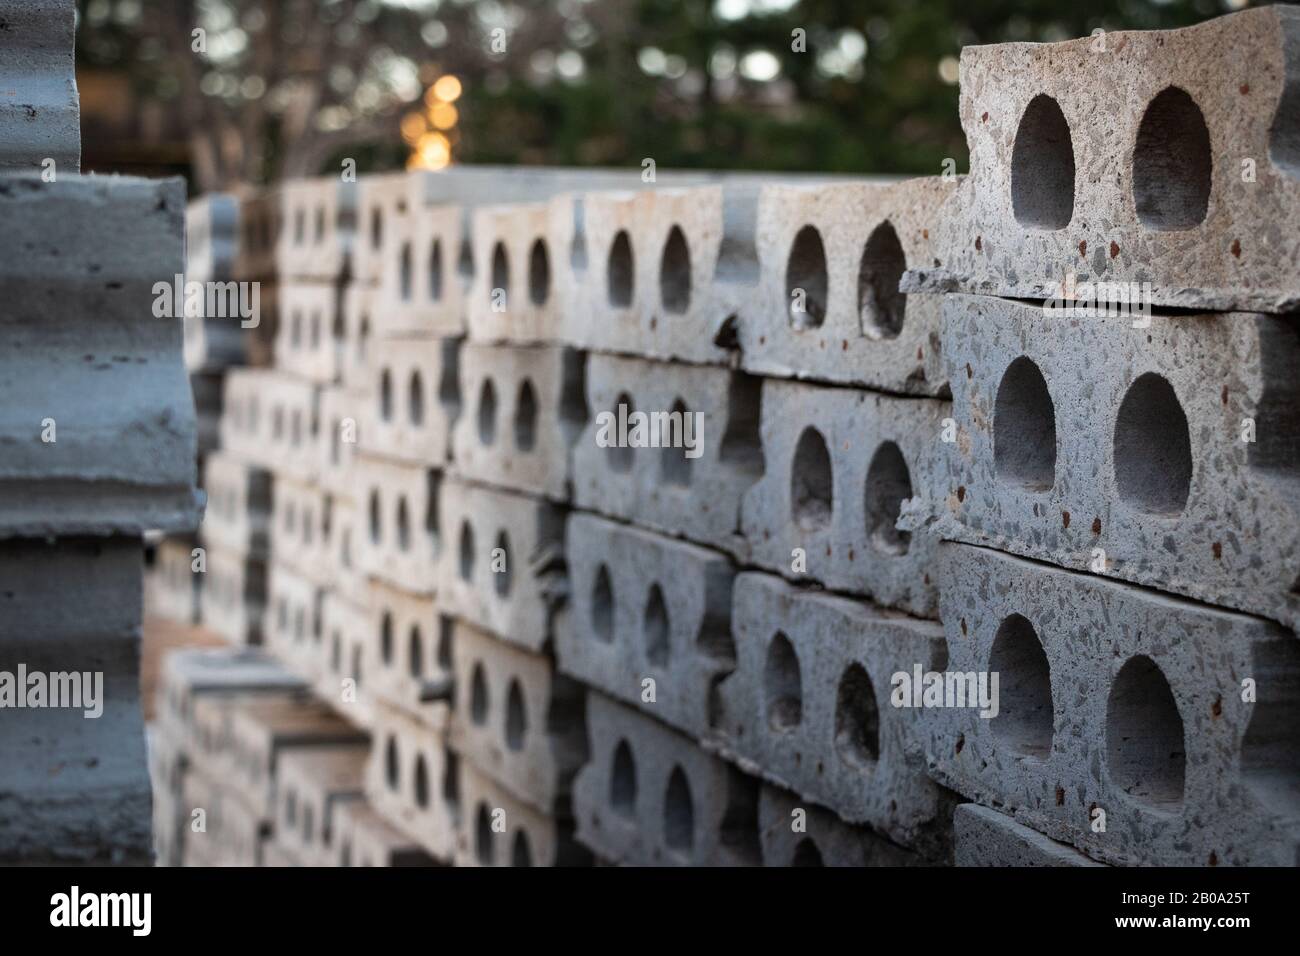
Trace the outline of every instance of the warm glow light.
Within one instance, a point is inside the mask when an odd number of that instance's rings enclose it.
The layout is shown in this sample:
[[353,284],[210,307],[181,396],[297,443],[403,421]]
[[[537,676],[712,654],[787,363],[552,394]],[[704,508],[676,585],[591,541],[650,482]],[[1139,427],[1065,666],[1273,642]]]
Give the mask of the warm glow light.
[[451,160],[450,149],[450,143],[445,136],[437,132],[429,132],[420,137],[414,153],[408,162],[408,168],[441,169],[449,165]]
[[458,111],[456,107],[449,103],[440,102],[433,105],[429,110],[428,114],[430,123],[436,130],[447,130],[455,126],[458,120]]
[[402,118],[400,126],[402,136],[405,142],[414,146],[427,131],[425,117],[420,113],[408,113]]
[[453,103],[460,97],[462,90],[462,84],[456,76],[448,74],[441,77],[436,81],[431,89],[432,94],[435,99],[446,103]]

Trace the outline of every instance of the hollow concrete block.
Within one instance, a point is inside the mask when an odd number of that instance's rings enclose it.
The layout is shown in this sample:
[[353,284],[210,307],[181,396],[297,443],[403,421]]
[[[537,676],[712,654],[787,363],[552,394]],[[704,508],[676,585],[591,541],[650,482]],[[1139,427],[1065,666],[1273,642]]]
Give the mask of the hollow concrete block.
[[[732,552],[742,547],[740,506],[744,493],[761,477],[765,452],[758,433],[762,412],[762,385],[756,378],[718,368],[660,363],[637,359],[592,354],[587,361],[588,424],[574,451],[574,500],[579,507],[638,524],[652,530]],[[677,413],[684,427],[690,414],[691,436],[681,431],[642,430],[646,443],[653,437],[683,446],[685,437],[692,437],[697,447],[635,447],[632,413],[666,416]],[[627,436],[623,435],[621,405],[627,409]]]
[[735,567],[726,555],[591,515],[575,513],[568,518],[566,550],[570,587],[569,606],[557,630],[556,655],[561,670],[616,700],[640,710],[694,737],[706,736],[717,716],[717,685],[735,665],[735,649],[731,631],[732,593]]
[[591,861],[589,852],[573,840],[571,819],[545,814],[523,801],[465,760],[460,760],[458,776],[458,796],[460,809],[454,862],[456,866],[501,867],[532,867],[585,866]]
[[262,632],[267,649],[279,660],[310,683],[318,680],[325,664],[322,604],[325,592],[322,587],[284,564],[273,562],[269,566],[267,580],[267,597]]
[[469,343],[460,354],[459,380],[465,408],[452,433],[452,455],[458,475],[475,481],[542,496],[561,502],[569,500],[572,451],[587,421],[584,382],[585,361],[579,352],[556,347],[481,346]]
[[384,580],[411,593],[430,594],[438,588],[437,569],[442,536],[439,516],[446,485],[439,473],[423,467],[395,462],[368,455],[358,455],[355,470],[361,520],[357,559],[364,574]]
[[329,385],[341,378],[347,340],[340,293],[334,285],[322,281],[295,280],[281,282],[277,289],[277,306],[279,318],[274,341],[274,363],[277,369],[319,385]]
[[718,687],[716,732],[709,737],[720,752],[750,772],[759,774],[854,823],[867,824],[896,843],[917,848],[934,858],[946,854],[951,807],[944,792],[926,776],[920,711],[892,706],[893,674],[941,668],[944,649],[942,628],[936,623],[878,609],[869,604],[794,587],[772,575],[749,572],[736,577],[732,615],[737,667]]
[[412,174],[407,172],[360,176],[357,182],[357,217],[355,235],[351,250],[351,277],[353,282],[367,286],[377,286],[385,274],[387,257],[391,254],[389,245],[391,235],[398,231],[398,224],[411,215]]
[[222,416],[221,447],[242,461],[305,483],[315,482],[322,454],[318,387],[307,381],[272,369],[236,368],[227,373],[224,404],[229,413]]
[[316,474],[319,486],[338,500],[354,501],[357,495],[354,471],[354,461],[362,443],[370,400],[365,391],[342,386],[332,386],[321,390],[319,397],[320,419],[324,433],[319,445],[320,457]]
[[560,507],[544,500],[449,479],[441,485],[438,526],[440,547],[435,578],[440,603],[449,613],[520,647],[537,652],[547,649],[553,640],[554,617],[565,595],[564,544],[565,513]]
[[457,339],[385,339],[372,343],[369,361],[370,372],[362,423],[360,446],[366,453],[398,461],[432,467],[444,465],[448,458],[453,426],[460,407],[459,377],[460,345]]
[[46,160],[54,160],[57,175],[74,174],[80,170],[80,113],[74,61],[75,5],[61,0],[18,0],[6,6],[3,30],[0,34],[0,86],[7,94],[0,106],[0,168],[6,170],[42,170]]
[[369,583],[365,630],[367,691],[386,705],[409,713],[434,726],[443,726],[447,720],[453,697],[453,652],[459,627],[445,614],[431,595],[409,593],[373,578]]
[[284,754],[278,765],[278,810],[274,825],[274,841],[303,866],[328,866],[333,864],[339,808],[345,804],[364,801],[364,779],[368,750],[366,744],[350,743],[295,750]]
[[950,404],[935,399],[902,397],[768,379],[763,382],[762,405],[763,477],[745,494],[742,523],[750,562],[796,581],[816,581],[831,589],[869,596],[878,604],[928,617],[935,616],[936,584],[931,570],[935,545],[932,537],[899,531],[895,526],[903,502],[916,496],[926,501],[940,493],[945,475],[942,435]]
[[147,617],[158,617],[190,625],[197,623],[202,576],[194,571],[192,552],[197,542],[189,536],[163,538],[154,548],[152,565],[146,571],[144,583],[144,608]]
[[373,724],[373,710],[379,696],[372,687],[374,668],[370,659],[370,633],[367,604],[358,605],[335,589],[324,593],[322,600],[322,628],[325,642],[323,666],[313,685],[315,693],[355,726],[369,729]]
[[761,864],[758,816],[760,782],[701,749],[697,743],[648,716],[593,692],[587,695],[587,725],[591,758],[575,779],[573,801],[578,839],[602,859],[615,863],[648,866],[745,866]]
[[847,824],[830,811],[812,804],[781,788],[765,783],[760,790],[759,821],[763,865],[770,867],[891,867],[925,865],[927,861],[919,855],[890,842],[865,827]]
[[955,865],[962,867],[1093,867],[1104,865],[1092,860],[1072,847],[1056,842],[998,811],[967,802],[954,808]]
[[451,725],[450,745],[466,760],[518,798],[547,815],[567,811],[569,788],[573,777],[585,759],[584,687],[558,672],[550,658],[515,647],[463,622],[455,623],[455,709]]
[[1300,329],[1286,320],[1251,314],[1152,316],[1148,327],[1135,328],[1127,317],[1062,320],[1032,305],[976,296],[951,296],[945,304],[945,344],[953,385],[954,442],[937,445],[948,460],[946,486],[904,509],[903,525],[949,538],[989,546],[1078,570],[1087,570],[1288,622],[1300,623],[1300,483],[1300,410],[1295,373],[1300,360]]
[[1293,311],[1300,302],[1300,237],[1291,226],[1300,216],[1300,12],[1285,4],[1243,11],[1178,30],[1110,33],[1058,43],[1013,43],[968,47],[962,51],[960,115],[971,155],[970,171],[945,210],[937,266],[912,269],[906,291],[957,291],[1036,300],[1058,296],[1068,281],[1148,284],[1143,297],[1158,305],[1210,310]]
[[1294,635],[1264,620],[1177,599],[1127,584],[1072,572],[966,544],[946,543],[940,546],[941,612],[947,638],[949,674],[998,675],[998,714],[987,717],[954,697],[924,711],[928,765],[935,779],[981,805],[992,806],[1054,840],[1073,845],[1095,859],[1119,865],[1294,865],[1300,836],[1300,806],[1292,741],[1300,681],[1300,648]]
[[181,357],[181,319],[154,316],[155,283],[182,272],[183,189],[179,180],[149,181],[125,177],[60,176],[56,183],[17,173],[0,181],[0,298],[9,304],[0,320],[8,361],[0,433],[6,451],[0,471],[0,536],[143,534],[146,530],[192,531],[200,518],[201,500],[195,490],[196,422],[192,396]]
[[267,567],[265,558],[254,557],[218,546],[204,544],[206,569],[200,591],[200,618],[204,626],[235,646],[255,646],[263,643],[263,626],[267,595]]
[[758,202],[756,289],[747,301],[738,326],[741,367],[757,374],[864,386],[894,393],[940,396],[947,388],[939,335],[941,295],[900,293],[897,286],[908,264],[930,265],[938,238],[941,205],[955,187],[955,181],[932,177],[892,183],[856,182],[817,185],[773,183],[763,186]]
[[564,250],[552,248],[548,230],[552,209],[547,202],[519,203],[476,208],[472,215],[472,247],[476,268],[465,302],[466,324],[470,341],[488,344],[552,344],[560,342],[562,309],[554,276],[556,270],[564,267]]
[[365,772],[366,800],[384,819],[435,858],[448,861],[455,853],[458,774],[457,761],[448,758],[445,729],[439,730],[396,709],[377,703],[375,707],[371,749]]
[[251,465],[224,451],[217,451],[207,456],[203,463],[203,487],[207,497],[207,506],[200,530],[205,544],[254,558],[264,558],[268,555],[273,497],[272,475],[266,469]]
[[277,189],[277,198],[280,206],[279,219],[282,224],[275,250],[277,273],[286,279],[331,282],[341,278],[347,265],[356,227],[356,215],[359,189],[356,182],[343,180],[341,176],[326,176],[312,179],[285,180]]
[[337,853],[330,865],[342,867],[415,867],[436,865],[436,861],[409,839],[389,824],[365,801],[349,801],[338,806],[336,843]]

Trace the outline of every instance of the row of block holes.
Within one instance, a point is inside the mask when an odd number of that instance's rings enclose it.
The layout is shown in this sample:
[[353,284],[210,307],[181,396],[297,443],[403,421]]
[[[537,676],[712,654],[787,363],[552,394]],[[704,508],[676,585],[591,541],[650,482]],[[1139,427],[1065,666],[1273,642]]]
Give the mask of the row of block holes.
[[[868,467],[864,490],[864,511],[867,535],[874,549],[884,555],[899,556],[906,554],[910,545],[910,533],[895,528],[903,501],[912,497],[910,472],[905,459],[896,443],[887,440],[878,446]],[[791,514],[796,525],[805,532],[818,533],[831,525],[835,504],[833,468],[825,438],[817,428],[808,426],[801,434],[796,445],[791,470]]]
[[[871,768],[879,758],[879,713],[873,684],[865,668],[856,661],[843,671],[837,686],[835,711],[834,742],[836,752],[850,765],[863,770]],[[763,686],[767,723],[775,733],[789,733],[803,722],[803,700],[801,670],[793,646],[785,634],[778,632],[769,643],[764,667]]]
[[[314,214],[313,242],[317,245],[324,243],[326,236],[327,212],[324,207],[316,207]],[[299,208],[295,211],[294,220],[294,245],[301,246],[306,244],[306,233],[307,209]]]
[[[692,793],[687,776],[680,765],[674,765],[668,780],[663,799],[663,837],[667,848],[683,852],[690,852],[694,845],[694,810]],[[627,820],[635,820],[638,786],[636,765],[631,748],[626,740],[620,740],[613,754],[609,787],[609,803],[615,813]]]
[[[522,452],[532,451],[536,442],[538,403],[534,387],[530,379],[526,378],[519,385],[515,402],[513,426],[513,434],[515,449]],[[478,405],[478,431],[480,442],[487,447],[495,444],[497,432],[498,406],[496,388],[491,378],[485,378],[480,389]]]
[[[423,632],[418,623],[413,623],[409,628],[407,646],[407,672],[412,678],[419,679],[425,677],[425,650]],[[395,649],[395,638],[393,617],[391,611],[385,611],[381,617],[380,628],[380,643],[381,661],[385,667],[392,667],[394,663]],[[439,669],[446,671],[451,668],[451,639],[450,622],[444,618],[440,624],[437,647],[433,657]]]
[[[384,772],[385,782],[390,792],[397,794],[402,793],[403,763],[397,737],[389,733],[384,748]],[[458,759],[448,751],[444,751],[444,761],[442,785],[442,801],[447,810],[453,815],[458,811],[460,795]],[[416,752],[411,773],[412,798],[416,807],[421,810],[427,810],[430,805],[430,795],[428,766],[423,752]]]
[[[486,803],[480,802],[476,812],[475,837],[475,858],[480,866],[495,866],[495,856],[494,847],[496,834],[493,829],[491,809]],[[526,833],[521,829],[516,831],[511,844],[511,867],[524,868],[532,866],[532,854]]]
[[[1186,414],[1171,384],[1159,374],[1148,372],[1136,379],[1127,390],[1116,417],[1113,433],[1112,454],[1115,480],[1121,501],[1136,511],[1168,517],[1180,515],[1187,505],[1193,469],[1190,435]],[[998,479],[1037,494],[1053,489],[1056,479],[1057,435],[1054,404],[1041,370],[1030,358],[1021,355],[1008,366],[999,384],[993,416],[994,464]]]
[[[669,422],[677,422],[668,430],[657,433],[670,439],[668,444],[658,450],[660,457],[660,479],[664,484],[679,487],[687,487],[691,484],[694,461],[686,456],[685,437],[686,417],[691,413],[683,400],[678,396],[669,411]],[[625,474],[631,472],[638,449],[629,443],[613,445],[607,449],[609,468],[617,473]],[[610,411],[616,422],[620,416],[620,406],[625,407],[629,421],[636,409],[629,393],[620,393]],[[700,436],[696,435],[694,440],[699,441]]]
[[[1212,188],[1212,144],[1201,109],[1185,90],[1170,85],[1149,103],[1138,129],[1132,153],[1132,199],[1140,224],[1154,231],[1170,231],[1194,228],[1206,219]],[[1076,168],[1071,129],[1056,99],[1041,93],[1030,101],[1019,123],[1012,152],[1010,188],[1014,218],[1021,225],[1040,230],[1066,229],[1074,217]]]
[[[434,239],[429,249],[426,276],[426,292],[428,300],[435,303],[442,302],[444,293],[444,277],[446,270],[441,239]],[[401,300],[409,303],[415,297],[414,286],[415,271],[413,246],[408,242],[402,245],[399,261],[399,289]],[[539,239],[534,246],[535,263],[531,267],[539,270],[535,283],[530,278],[530,285],[540,284],[544,286],[541,304],[545,301],[545,293],[549,288],[549,266],[544,245]],[[467,284],[472,272],[472,254],[468,243],[462,243],[457,267],[463,285]],[[503,248],[498,244],[503,259],[505,254]]]
[[[528,728],[527,715],[522,688],[517,678],[512,677],[508,684],[503,736],[508,751],[517,752],[524,750]],[[490,699],[485,670],[481,661],[476,661],[472,670],[470,694],[470,720],[476,727],[486,727],[490,708]]]
[[[511,590],[513,571],[509,539],[506,531],[500,530],[493,547],[501,552],[502,570],[491,569],[494,590],[499,598],[507,598]],[[473,583],[477,562],[475,538],[473,527],[469,521],[463,521],[459,533],[459,572],[462,580],[468,583]]]

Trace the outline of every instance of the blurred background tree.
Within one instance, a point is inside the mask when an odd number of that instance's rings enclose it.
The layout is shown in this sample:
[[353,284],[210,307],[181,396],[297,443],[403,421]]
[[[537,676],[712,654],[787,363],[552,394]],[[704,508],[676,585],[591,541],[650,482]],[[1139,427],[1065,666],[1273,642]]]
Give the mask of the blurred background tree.
[[1180,27],[1247,5],[1243,0],[767,0],[79,0],[78,63],[87,169],[187,172],[197,192],[322,172],[353,156],[362,171],[456,162],[634,166],[651,156],[660,167],[794,170],[860,173],[935,173],[949,156],[964,170],[967,152],[957,117],[958,56],[963,45],[1014,40],[1047,42],[1108,30]]

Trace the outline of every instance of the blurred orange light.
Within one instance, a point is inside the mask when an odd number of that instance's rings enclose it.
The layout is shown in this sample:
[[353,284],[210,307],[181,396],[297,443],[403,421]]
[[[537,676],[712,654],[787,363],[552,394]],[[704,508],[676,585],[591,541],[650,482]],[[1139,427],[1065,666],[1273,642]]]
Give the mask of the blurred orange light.
[[430,123],[437,130],[447,130],[455,126],[458,121],[458,109],[450,103],[439,102],[430,107],[428,115]]
[[[416,150],[412,158],[415,164],[413,168],[434,169],[442,169],[451,163],[450,144],[447,138],[438,132],[430,132],[421,136],[416,146]],[[412,167],[412,163],[408,161],[408,167]]]
[[410,145],[415,145],[427,130],[425,118],[423,114],[416,112],[406,114],[402,119],[400,126],[402,138]]
[[441,77],[436,81],[431,89],[434,98],[445,103],[453,103],[459,98],[462,92],[462,84],[456,76],[448,74]]

